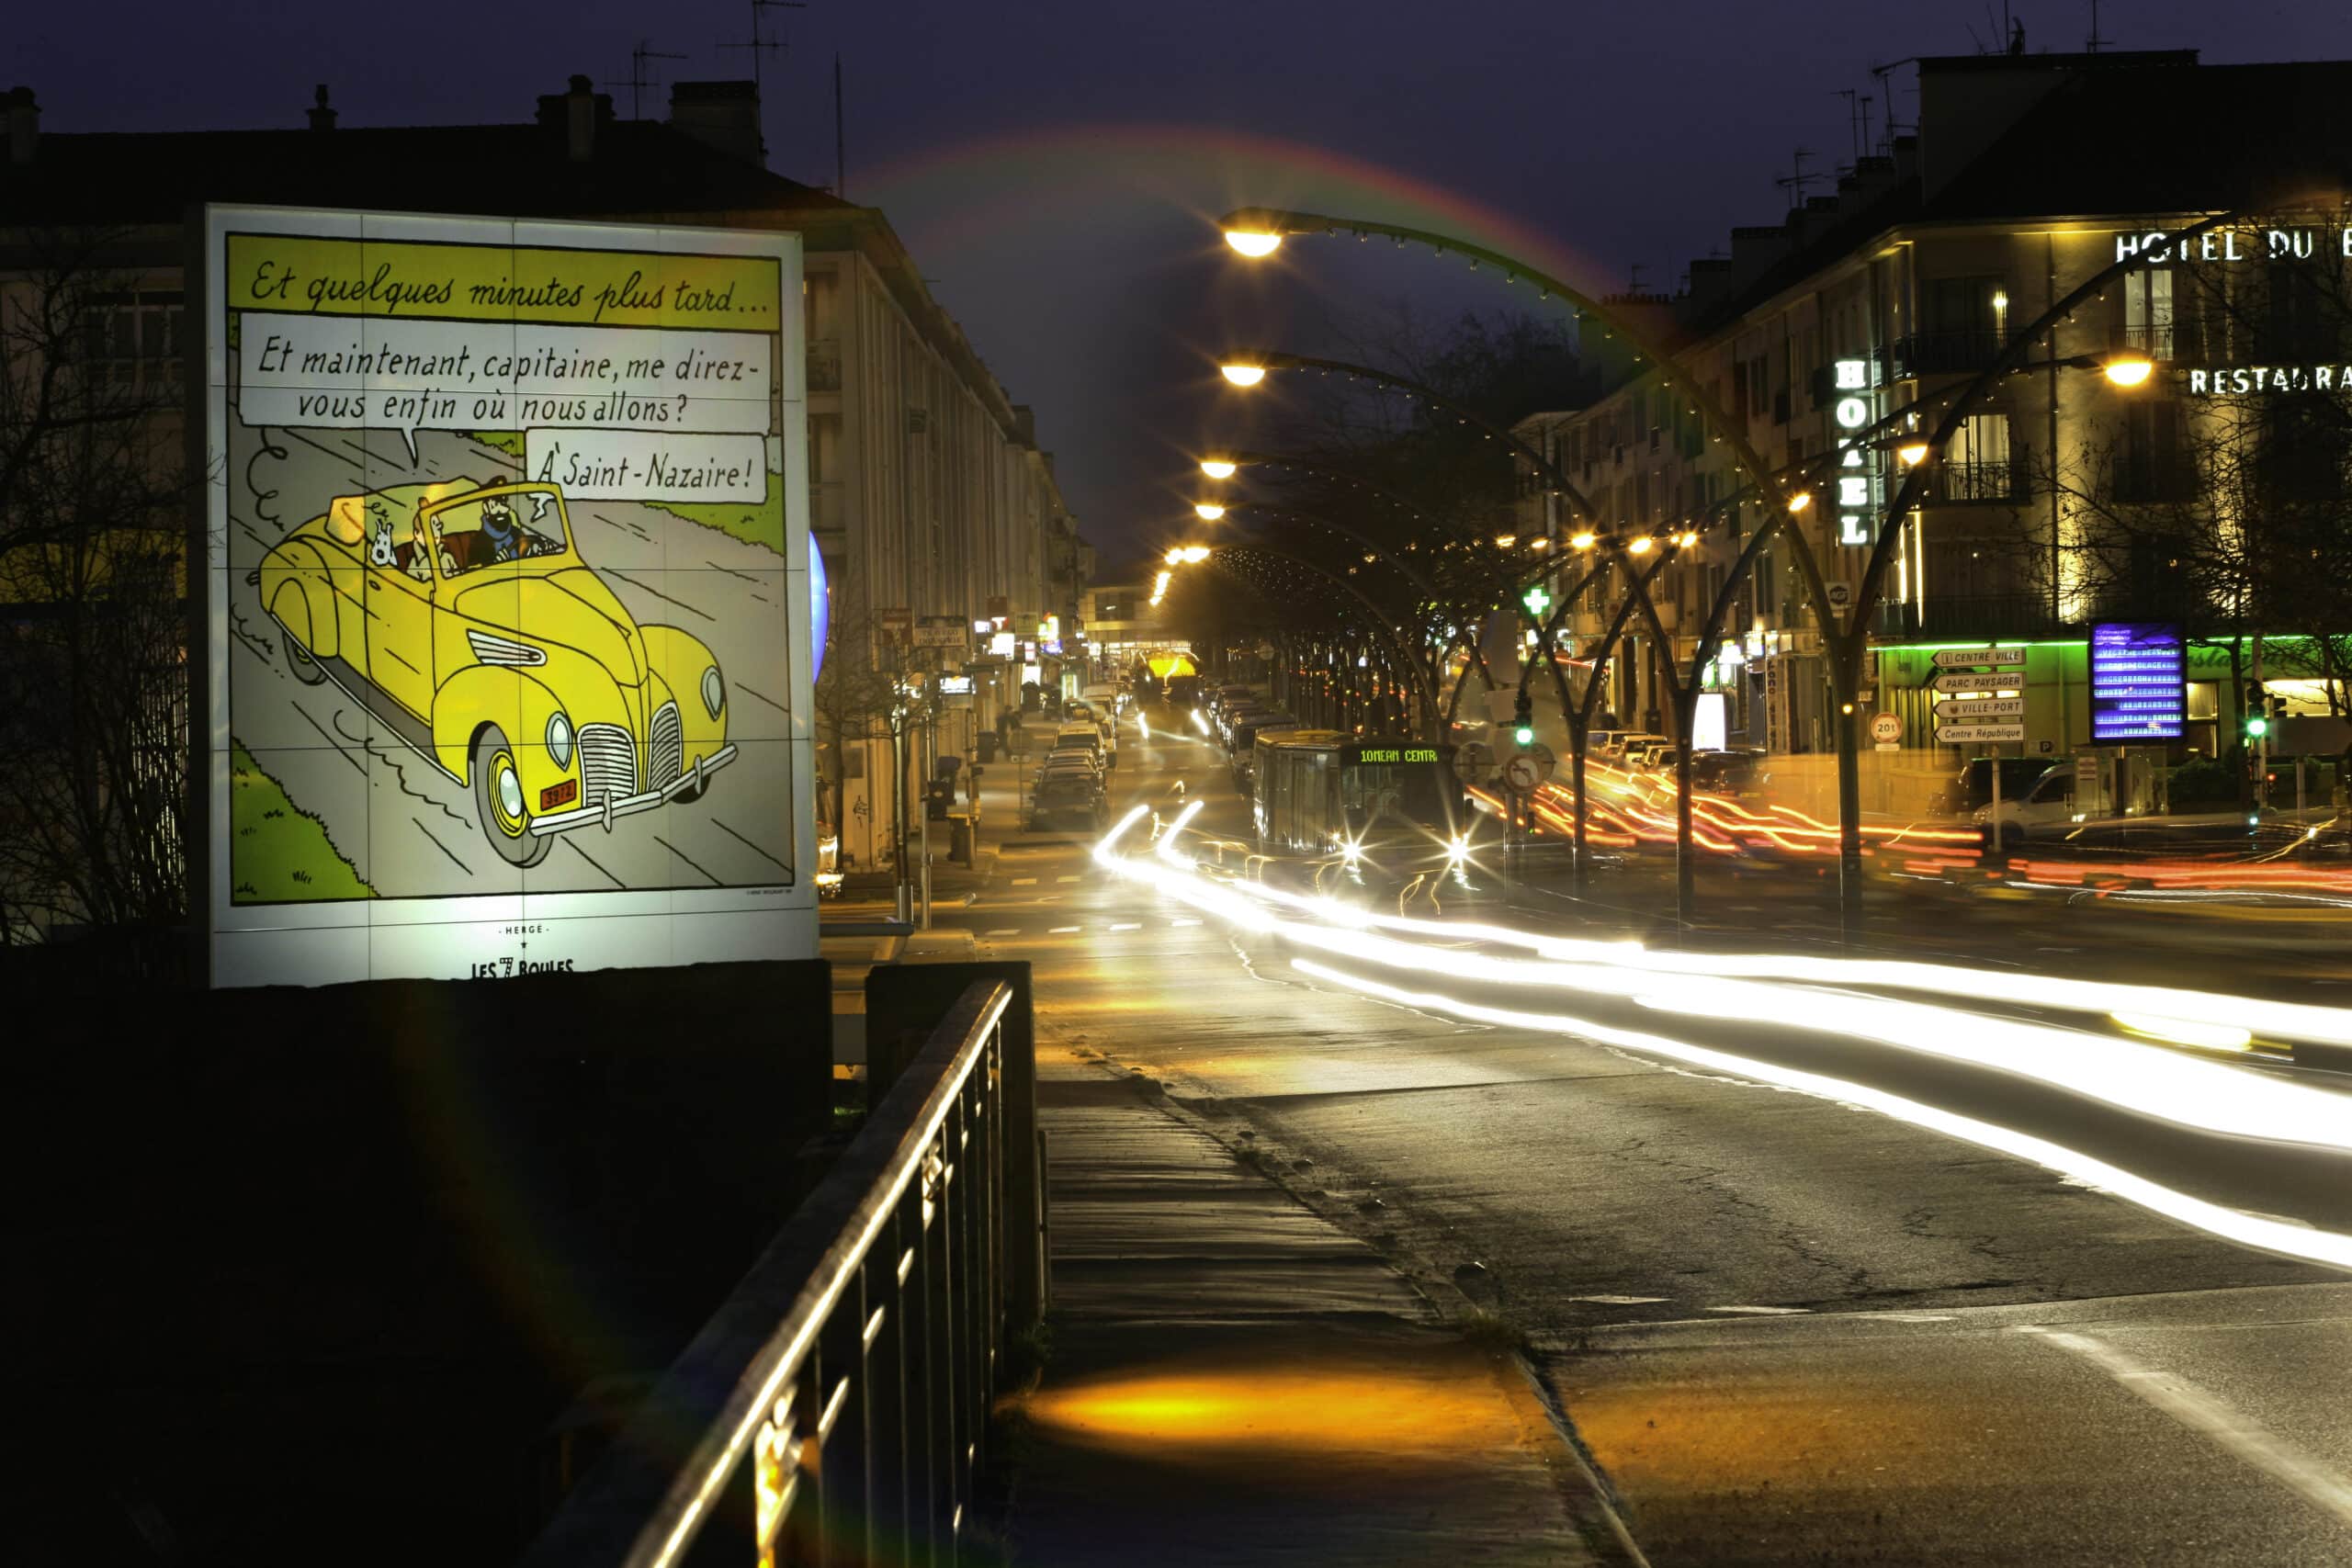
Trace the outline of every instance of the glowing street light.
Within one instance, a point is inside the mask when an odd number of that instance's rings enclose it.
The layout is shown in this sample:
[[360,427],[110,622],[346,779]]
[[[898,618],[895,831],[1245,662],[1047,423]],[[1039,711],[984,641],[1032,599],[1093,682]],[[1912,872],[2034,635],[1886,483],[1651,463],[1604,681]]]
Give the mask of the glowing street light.
[[1675,542],[1679,547],[1689,548],[1696,545],[1699,536],[1696,531],[1687,530],[1678,536]]
[[1786,498],[1786,508],[1792,514],[1800,513],[1805,510],[1812,504],[1813,497],[1810,491],[1798,491]]
[[2154,361],[2142,354],[2121,353],[2108,356],[2101,367],[2105,375],[2114,386],[2127,389],[2139,387],[2148,380],[2154,368]]
[[1200,468],[1204,475],[1213,479],[1231,479],[1238,470],[1238,465],[1234,461],[1218,458],[1204,458],[1200,461]]
[[1895,449],[1898,459],[1906,467],[1916,467],[1928,457],[1930,450],[1929,444],[1923,440],[1910,440],[1898,445]]
[[1501,549],[1510,549],[1517,544],[1517,535],[1505,533],[1495,535],[1493,541],[1495,547]]
[[1646,554],[1652,547],[1654,542],[1650,536],[1641,535],[1629,541],[1626,547],[1631,554],[1637,556]]
[[1589,530],[1577,533],[1569,540],[1571,547],[1578,550],[1588,550],[1595,547],[1597,537],[1595,534]]
[[1193,510],[1202,520],[1214,522],[1223,517],[1227,510],[1223,505],[1213,502],[1203,502],[1194,503]]
[[1219,368],[1224,378],[1234,386],[1243,388],[1253,387],[1262,380],[1266,373],[1264,366],[1236,362],[1222,364]]
[[1254,259],[1261,258],[1273,253],[1282,243],[1282,234],[1271,231],[1238,229],[1226,229],[1222,235],[1232,249],[1243,256]]

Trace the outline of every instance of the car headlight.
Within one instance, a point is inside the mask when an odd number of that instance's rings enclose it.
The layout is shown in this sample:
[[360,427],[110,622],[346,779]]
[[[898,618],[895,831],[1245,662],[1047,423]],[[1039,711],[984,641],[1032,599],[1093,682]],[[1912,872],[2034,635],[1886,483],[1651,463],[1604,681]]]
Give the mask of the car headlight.
[[551,759],[558,769],[568,769],[571,763],[574,738],[573,732],[566,716],[560,710],[550,717],[547,729],[547,742]]
[[716,665],[707,669],[701,682],[702,696],[708,715],[714,720],[718,718],[724,705],[725,692],[722,678]]

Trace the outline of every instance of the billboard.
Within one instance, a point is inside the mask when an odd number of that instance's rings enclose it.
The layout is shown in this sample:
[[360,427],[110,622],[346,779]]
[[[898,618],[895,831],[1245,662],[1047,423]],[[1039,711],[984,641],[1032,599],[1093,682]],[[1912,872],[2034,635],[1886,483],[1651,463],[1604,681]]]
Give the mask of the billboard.
[[2182,632],[2178,625],[2138,622],[2097,622],[2092,627],[2088,652],[2093,742],[2124,744],[2182,739],[2185,733],[2187,663]]
[[204,415],[208,452],[209,925],[214,985],[311,984],[374,977],[495,978],[534,972],[816,953],[801,265],[797,235],[639,226],[215,206],[207,211]]

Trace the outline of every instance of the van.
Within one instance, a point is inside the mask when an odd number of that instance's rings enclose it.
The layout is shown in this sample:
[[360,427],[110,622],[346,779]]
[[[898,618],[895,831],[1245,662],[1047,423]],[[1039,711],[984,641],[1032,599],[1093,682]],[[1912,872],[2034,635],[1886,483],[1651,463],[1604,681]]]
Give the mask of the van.
[[2054,765],[2048,757],[1980,758],[1972,759],[1935,796],[1930,809],[1938,816],[1968,819],[1991,802],[1995,763],[1999,767],[1999,794],[2005,802],[2025,798]]

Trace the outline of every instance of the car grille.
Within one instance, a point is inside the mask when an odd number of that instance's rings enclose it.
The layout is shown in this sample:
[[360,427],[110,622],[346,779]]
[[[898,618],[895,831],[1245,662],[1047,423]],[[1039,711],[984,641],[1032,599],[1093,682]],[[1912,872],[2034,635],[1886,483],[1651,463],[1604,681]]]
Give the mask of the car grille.
[[587,805],[627,798],[636,793],[636,761],[634,742],[626,729],[610,724],[586,724],[579,728],[578,742]]
[[650,724],[648,755],[649,786],[659,789],[665,786],[681,774],[684,769],[682,722],[679,708],[673,701],[663,705],[655,714]]

